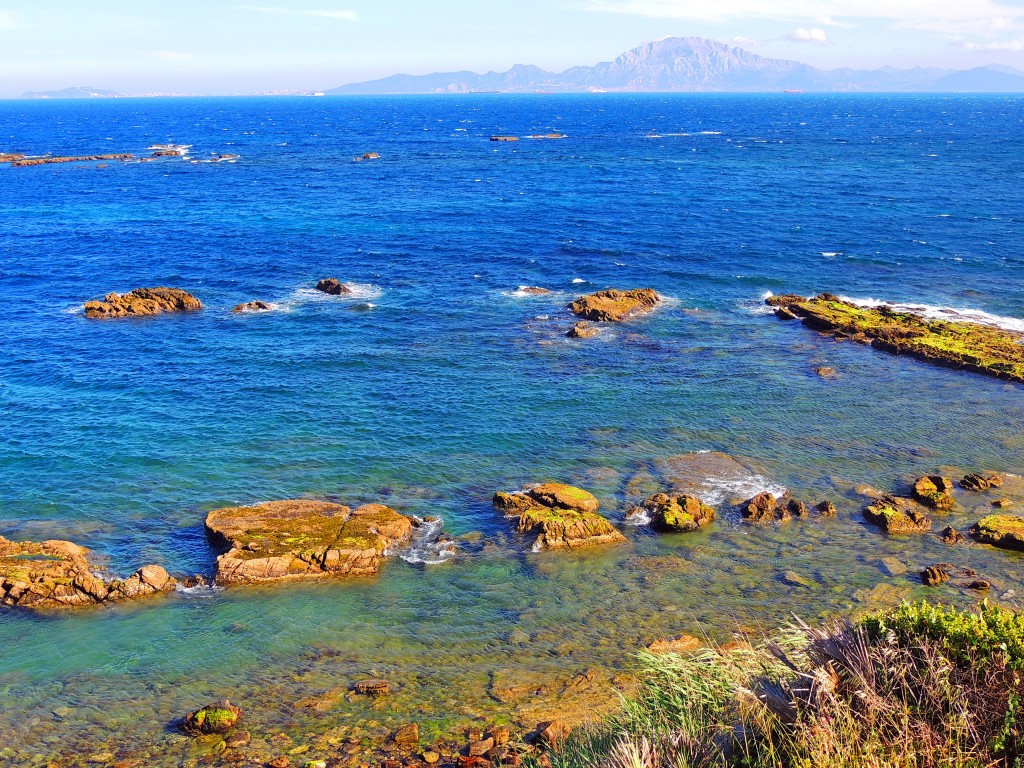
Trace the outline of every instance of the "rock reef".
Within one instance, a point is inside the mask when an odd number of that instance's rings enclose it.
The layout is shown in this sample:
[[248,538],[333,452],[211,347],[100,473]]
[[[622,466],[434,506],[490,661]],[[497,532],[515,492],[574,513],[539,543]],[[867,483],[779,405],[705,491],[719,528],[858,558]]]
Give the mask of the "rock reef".
[[352,289],[335,278],[327,278],[319,281],[316,286],[316,290],[331,295],[348,295],[352,293]]
[[969,531],[972,536],[981,542],[1005,549],[1024,551],[1024,517],[1009,515],[992,515],[979,520]]
[[650,517],[652,529],[667,532],[689,532],[708,526],[715,520],[716,514],[714,509],[695,496],[685,494],[676,496],[661,493],[650,496],[639,507]]
[[100,301],[88,301],[84,306],[86,317],[94,319],[150,316],[164,313],[194,311],[202,309],[202,304],[196,297],[181,289],[164,287],[138,288],[126,294],[109,293]]
[[878,526],[888,533],[893,535],[923,533],[931,530],[933,522],[929,516],[913,500],[888,495],[884,495],[866,508],[863,513],[866,520]]
[[568,307],[573,314],[585,320],[601,322],[622,322],[634,316],[651,311],[661,300],[659,294],[652,288],[645,288],[625,291],[610,289],[583,296],[570,303]]
[[371,576],[378,574],[383,559],[389,550],[409,542],[418,522],[381,504],[367,504],[354,509],[331,502],[307,500],[284,500],[243,507],[222,508],[208,513],[206,520],[207,534],[214,543],[226,551],[217,558],[215,582],[221,585],[330,577]]
[[893,354],[903,354],[935,364],[979,373],[1024,383],[1024,334],[992,326],[960,321],[932,320],[910,313],[896,311],[884,305],[872,308],[861,307],[831,294],[824,293],[810,299],[793,295],[768,297],[766,303],[776,308],[776,315],[783,319],[801,319],[808,327],[839,339],[850,339]]
[[83,156],[50,156],[31,158],[20,157],[11,161],[12,167],[21,167],[78,162],[107,161],[128,161],[133,159],[134,155],[127,153],[116,153],[114,154],[103,154]]
[[606,519],[597,513],[599,504],[596,498],[585,490],[559,483],[545,483],[528,489],[523,492],[510,493],[498,492],[493,497],[494,506],[507,516],[515,519],[518,532],[524,534],[536,534],[533,550],[573,549],[626,542],[626,538]]
[[258,312],[269,311],[273,309],[272,305],[261,300],[256,300],[248,302],[242,303],[235,306],[232,311],[235,313]]
[[58,540],[14,542],[0,536],[0,603],[8,606],[38,609],[93,606],[156,595],[161,592],[173,590],[176,582],[163,568],[157,565],[147,565],[125,579],[107,579],[97,574],[87,557],[87,549],[68,541]]

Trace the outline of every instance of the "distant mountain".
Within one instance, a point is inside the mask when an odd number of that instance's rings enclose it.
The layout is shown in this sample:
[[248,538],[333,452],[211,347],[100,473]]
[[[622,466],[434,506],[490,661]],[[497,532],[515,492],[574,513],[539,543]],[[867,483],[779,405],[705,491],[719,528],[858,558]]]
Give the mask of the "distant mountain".
[[27,92],[22,95],[22,98],[31,99],[73,99],[96,98],[111,98],[120,97],[123,95],[114,91],[96,88],[86,87],[73,87],[60,90],[51,91]]
[[694,37],[670,37],[630,50],[611,62],[575,67],[560,73],[549,72],[534,66],[517,65],[505,73],[489,72],[483,75],[467,71],[416,76],[398,75],[374,81],[346,85],[324,92],[328,95],[555,91],[560,92],[613,91],[628,92],[765,92],[791,90],[833,92],[1024,92],[1024,74],[1009,67],[984,67],[964,72],[933,68],[860,70],[842,69],[827,71],[794,61],[769,59],[720,42]]

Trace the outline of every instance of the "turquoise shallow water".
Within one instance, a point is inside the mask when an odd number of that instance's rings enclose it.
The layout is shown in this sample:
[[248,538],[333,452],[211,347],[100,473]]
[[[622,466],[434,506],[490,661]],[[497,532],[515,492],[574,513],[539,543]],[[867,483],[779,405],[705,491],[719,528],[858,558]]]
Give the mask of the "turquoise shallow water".
[[[154,142],[188,142],[196,159],[221,151],[242,155],[234,165],[166,162],[0,169],[0,295],[5,309],[0,367],[0,534],[13,538],[65,537],[86,544],[117,573],[157,560],[176,573],[209,572],[214,558],[201,529],[205,512],[222,505],[301,496],[385,502],[405,512],[443,516],[448,531],[498,543],[433,567],[394,561],[377,581],[175,596],[154,603],[54,618],[0,612],[0,721],[12,766],[115,741],[126,749],[160,748],[152,764],[177,765],[191,747],[165,723],[214,695],[259,705],[253,728],[304,731],[400,721],[413,710],[437,727],[523,708],[531,717],[547,700],[501,702],[494,685],[506,675],[628,669],[636,648],[656,638],[702,628],[722,639],[737,626],[773,626],[793,612],[811,618],[918,594],[914,569],[952,557],[938,539],[888,540],[861,522],[854,484],[896,489],[925,471],[989,469],[1024,474],[1022,388],[830,341],[760,311],[765,291],[824,291],[1024,318],[1022,99],[1015,97],[609,96],[164,100],[0,104],[0,150],[77,154],[143,150]],[[809,499],[834,498],[841,510],[835,521],[765,529],[742,528],[728,508],[710,533],[661,538],[633,529],[629,548],[577,558],[525,555],[488,504],[492,492],[552,476],[590,487],[616,523],[634,498],[629,482],[659,459],[701,449],[739,455],[769,481]],[[650,285],[669,299],[658,312],[586,342],[568,341],[566,303],[584,291]],[[155,283],[186,287],[207,305],[201,315],[97,324],[75,312],[86,299]],[[401,682],[383,711],[346,701],[315,717],[294,702],[372,673]],[[955,555],[993,580],[1002,596],[1021,580],[1021,558],[976,547]],[[321,298],[310,287],[329,274],[359,286],[352,300]],[[566,133],[563,140],[492,144],[490,134]],[[255,297],[276,303],[278,312],[237,317],[230,308]],[[953,524],[972,523],[986,498],[965,498]],[[876,563],[891,554],[911,569],[890,577]],[[550,296],[516,296],[520,285],[545,285]],[[814,375],[816,364],[839,369],[836,382]],[[786,584],[788,569],[815,586]],[[974,599],[950,588],[946,600]],[[371,150],[380,161],[351,162]]]

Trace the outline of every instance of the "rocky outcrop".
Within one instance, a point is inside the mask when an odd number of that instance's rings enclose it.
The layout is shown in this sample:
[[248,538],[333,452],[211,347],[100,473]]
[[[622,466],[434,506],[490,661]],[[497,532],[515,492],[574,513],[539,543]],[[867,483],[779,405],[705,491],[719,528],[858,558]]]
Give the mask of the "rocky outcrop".
[[380,504],[369,504],[353,509],[337,503],[307,500],[286,500],[265,503],[247,507],[234,507],[214,510],[206,517],[206,530],[212,541],[227,551],[218,557],[215,582],[221,585],[299,579],[376,575],[388,551],[409,541],[418,522]]
[[920,574],[922,583],[928,586],[937,586],[949,581],[950,577],[948,569],[940,565],[930,566],[924,569]]
[[656,530],[668,532],[690,532],[709,525],[715,520],[715,510],[695,496],[685,494],[676,496],[660,493],[649,497],[641,504],[641,508],[651,521],[650,526]]
[[591,493],[575,487],[558,483],[545,483],[517,493],[497,492],[493,499],[495,507],[516,521],[517,531],[523,534],[535,534],[534,551],[554,549],[574,549],[600,545],[625,543],[626,539],[609,521],[597,513],[598,501]]
[[549,289],[536,286],[519,286],[516,292],[532,296],[547,295],[554,293]]
[[232,311],[235,313],[258,312],[269,311],[273,309],[272,305],[266,302],[258,300],[248,302],[239,304],[234,307]]
[[567,337],[577,339],[583,339],[596,337],[599,333],[598,329],[583,321],[579,321],[566,334]]
[[490,137],[490,141],[495,142],[516,142],[520,139],[516,136],[504,135],[493,135]]
[[182,729],[193,735],[201,735],[224,734],[231,730],[242,715],[242,710],[226,700],[219,703],[210,704],[187,714],[182,722]]
[[850,339],[890,353],[908,355],[934,364],[966,370],[1024,383],[1024,334],[989,325],[951,320],[933,320],[907,312],[899,312],[885,305],[871,308],[858,306],[827,293],[805,300],[798,296],[773,296],[765,301],[776,308],[776,314],[783,319],[800,318],[808,327],[839,339]]
[[147,565],[126,579],[109,579],[97,574],[88,560],[85,548],[68,541],[52,540],[41,542],[12,542],[0,536],[0,603],[10,606],[37,609],[92,606],[151,596],[174,588],[175,582],[163,568],[157,565]]
[[21,167],[78,162],[107,161],[127,161],[132,160],[134,156],[130,153],[115,153],[113,154],[103,154],[83,156],[51,156],[31,158],[22,158],[11,161],[11,167]]
[[622,322],[634,316],[651,311],[661,300],[657,292],[650,288],[625,291],[610,289],[581,297],[569,304],[569,309],[576,315],[585,320],[604,322]]
[[969,531],[972,536],[981,542],[1005,549],[1024,551],[1024,517],[1008,515],[992,515],[979,520]]
[[976,492],[982,492],[994,488],[998,488],[1002,486],[1003,480],[1001,476],[996,474],[983,475],[979,473],[971,473],[962,478],[958,483],[964,489]]
[[784,521],[790,519],[791,515],[786,504],[780,505],[778,500],[772,493],[762,492],[743,503],[740,508],[741,515],[746,521],[755,522]]
[[202,309],[202,304],[196,297],[181,289],[164,287],[136,289],[126,294],[111,293],[106,295],[102,301],[89,301],[84,306],[86,317],[95,319],[150,316],[164,313],[194,311]]
[[335,278],[327,278],[319,281],[316,286],[316,290],[331,295],[348,295],[352,293],[352,289],[348,286]]
[[913,485],[913,496],[916,501],[935,510],[948,510],[954,507],[956,502],[952,494],[953,484],[950,479],[937,475],[935,476],[926,476],[918,478]]
[[865,519],[881,528],[888,533],[896,535],[903,534],[925,533],[932,528],[932,520],[916,503],[909,499],[885,495],[864,509],[863,515]]

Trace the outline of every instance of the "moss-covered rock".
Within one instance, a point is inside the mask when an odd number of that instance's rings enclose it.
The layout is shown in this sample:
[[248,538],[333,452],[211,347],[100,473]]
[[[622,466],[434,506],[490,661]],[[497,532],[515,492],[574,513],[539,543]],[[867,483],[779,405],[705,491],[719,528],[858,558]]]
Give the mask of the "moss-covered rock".
[[980,541],[1001,548],[1020,551],[1024,551],[1024,517],[1009,515],[990,515],[977,522],[970,530],[971,535]]
[[516,527],[519,533],[536,535],[532,550],[569,549],[624,543],[626,539],[609,521],[597,513],[598,500],[585,490],[559,483],[544,483],[516,493],[497,492],[493,499],[494,506],[507,516],[516,520]]
[[646,498],[640,507],[650,518],[652,528],[660,531],[673,532],[690,532],[711,524],[716,516],[715,510],[697,497],[685,494],[676,496],[660,493]]
[[773,494],[766,492],[762,492],[743,503],[740,507],[740,511],[743,518],[750,522],[786,521],[792,518],[788,503],[780,505],[777,498]]
[[881,528],[889,534],[899,535],[904,534],[924,533],[932,529],[932,519],[911,500],[892,496],[884,496],[865,508],[863,514],[865,519]]
[[92,606],[149,596],[174,589],[175,581],[161,566],[147,565],[126,579],[109,578],[99,574],[88,559],[88,550],[72,542],[59,540],[15,542],[0,537],[0,604],[33,609]]
[[623,291],[611,289],[580,297],[568,305],[569,309],[581,319],[602,322],[622,322],[636,315],[651,311],[661,300],[657,292],[650,288]]
[[951,479],[936,475],[934,476],[924,476],[917,479],[913,486],[913,497],[920,503],[935,510],[948,510],[954,507],[956,502],[952,495],[953,485]]
[[213,542],[227,551],[217,558],[216,583],[223,584],[348,576],[369,576],[377,573],[386,551],[409,541],[418,522],[380,504],[365,505],[353,510],[346,506],[330,502],[306,500],[285,500],[244,507],[223,508],[209,512],[206,521],[207,533]]
[[187,714],[182,722],[182,728],[187,732],[193,735],[225,734],[232,729],[242,715],[242,710],[226,700],[219,703],[210,704]]
[[936,364],[981,373],[1024,383],[1024,334],[982,324],[956,321],[932,320],[910,313],[895,311],[885,306],[866,308],[842,300],[831,294],[822,294],[813,298],[800,301],[798,296],[771,297],[767,300],[784,317],[798,316],[808,327],[841,338],[848,338],[894,354],[904,354]]

